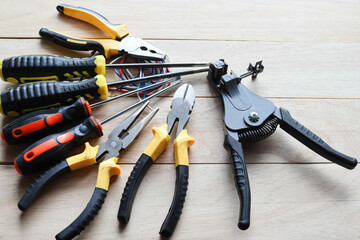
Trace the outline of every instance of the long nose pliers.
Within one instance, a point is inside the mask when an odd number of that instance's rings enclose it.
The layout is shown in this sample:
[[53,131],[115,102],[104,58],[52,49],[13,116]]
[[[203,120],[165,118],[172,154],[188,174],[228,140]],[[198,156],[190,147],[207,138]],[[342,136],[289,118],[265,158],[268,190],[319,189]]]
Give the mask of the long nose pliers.
[[67,36],[50,30],[45,28],[40,28],[39,35],[59,45],[70,49],[84,51],[97,51],[108,59],[118,55],[124,55],[124,54],[135,57],[144,59],[161,61],[166,59],[166,53],[149,43],[140,38],[137,38],[130,35],[126,28],[126,24],[112,24],[103,16],[96,12],[85,8],[73,6],[65,4],[57,5],[57,10],[62,14],[90,23],[103,31],[112,38],[103,40],[93,39],[81,39]]
[[176,171],[176,176],[175,191],[172,203],[167,216],[162,225],[160,230],[160,234],[165,237],[170,237],[174,231],[181,214],[185,199],[188,185],[189,169],[188,148],[195,143],[195,139],[189,136],[185,127],[189,119],[189,115],[192,111],[195,100],[195,94],[192,86],[188,84],[184,84],[175,92],[171,105],[171,110],[168,114],[167,118],[167,122],[160,127],[153,127],[152,130],[154,136],[152,140],[138,160],[131,173],[124,189],[118,213],[118,219],[120,223],[125,224],[129,223],[133,203],[138,189],[143,178],[148,170],[166,148],[170,139],[170,134],[177,120],[178,122],[176,137],[174,140],[174,151]]
[[[159,109],[154,110],[140,121],[133,127],[131,127],[150,102],[146,102],[132,114],[122,122],[111,132],[106,141],[97,146],[93,147],[88,143],[85,144],[85,152],[65,159],[46,171],[35,180],[28,188],[18,204],[20,210],[25,211],[34,201],[43,189],[53,180],[66,173],[90,166],[99,162],[98,175],[94,192],[88,204],[81,214],[71,224],[58,234],[56,235],[56,239],[60,240],[71,239],[80,234],[90,223],[98,213],[102,206],[106,198],[111,176],[120,175],[120,166],[116,164],[118,160],[118,155],[128,147],[132,143],[142,130],[150,121]],[[100,160],[105,159],[104,162]]]

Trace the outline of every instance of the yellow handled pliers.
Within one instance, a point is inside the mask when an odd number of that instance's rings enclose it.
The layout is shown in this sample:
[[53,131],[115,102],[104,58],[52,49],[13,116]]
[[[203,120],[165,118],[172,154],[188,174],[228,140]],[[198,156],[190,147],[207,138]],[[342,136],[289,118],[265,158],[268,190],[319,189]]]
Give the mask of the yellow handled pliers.
[[130,35],[126,28],[126,24],[112,24],[103,16],[96,12],[85,8],[62,4],[57,6],[57,10],[62,14],[90,23],[103,31],[113,39],[98,40],[96,39],[81,39],[67,36],[60,33],[49,30],[45,28],[41,28],[39,34],[43,37],[54,42],[55,43],[64,47],[71,49],[83,51],[88,51],[90,50],[97,51],[108,59],[118,55],[127,55],[143,59],[163,61],[167,57],[166,53],[149,43],[140,38],[137,38]]

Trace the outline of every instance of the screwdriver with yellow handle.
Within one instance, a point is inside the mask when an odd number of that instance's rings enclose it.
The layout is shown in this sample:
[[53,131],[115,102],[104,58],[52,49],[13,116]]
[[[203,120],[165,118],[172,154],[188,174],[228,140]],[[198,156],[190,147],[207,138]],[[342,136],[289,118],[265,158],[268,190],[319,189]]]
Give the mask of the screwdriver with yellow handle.
[[[139,101],[127,108],[101,121],[101,122],[92,116],[85,119],[82,123],[62,132],[51,134],[37,141],[21,152],[14,161],[15,169],[22,175],[30,174],[44,169],[54,164],[70,154],[71,151],[76,147],[95,137],[101,137],[103,134],[102,129],[102,125],[108,122],[138,105],[147,102],[143,105],[144,109],[148,103],[148,99],[144,99]],[[160,94],[168,90],[181,83],[181,79],[173,84],[156,93],[156,94]],[[154,97],[154,95],[150,95],[149,97]]]
[[[74,103],[68,106],[62,106],[57,108],[45,109],[32,112],[24,115],[5,125],[1,131],[1,137],[4,142],[8,144],[17,144],[36,140],[46,135],[48,135],[68,124],[74,124],[76,121],[84,119],[90,116],[93,108],[101,105],[136,93],[141,91],[145,91],[172,83],[176,78],[170,78],[163,81],[127,92],[117,96],[95,103],[89,105],[88,101],[81,97]],[[156,92],[141,101],[145,101],[150,99],[162,93],[163,92]]]
[[119,68],[123,69],[128,68],[142,68],[165,67],[208,67],[209,63],[205,62],[189,63],[152,63],[106,64],[105,59],[102,55],[99,55],[87,58],[74,58],[52,55],[24,55],[22,56],[16,56],[4,59],[0,61],[0,76],[2,80],[13,83],[28,83],[38,81],[66,81],[75,78],[87,78],[94,77],[97,75],[106,75],[106,68]]
[[[171,72],[130,79],[107,83],[105,77],[102,75],[98,75],[92,78],[81,81],[69,82],[47,81],[24,84],[10,89],[1,93],[0,98],[0,113],[7,115],[16,117],[36,110],[68,105],[76,101],[76,99],[82,96],[88,99],[96,98],[105,99],[108,97],[108,87],[121,86],[143,82],[162,79],[194,74],[209,71],[208,67],[199,68],[175,72]],[[147,66],[147,64],[133,64],[129,67],[135,68]],[[157,66],[162,67],[168,65],[165,63],[158,63]]]
[[118,221],[123,224],[127,224],[129,221],[134,200],[138,189],[147,171],[167,147],[170,140],[170,134],[176,122],[178,121],[176,136],[174,143],[174,152],[176,172],[176,176],[175,191],[172,203],[167,216],[160,230],[160,234],[164,237],[170,237],[174,231],[181,214],[184,204],[187,190],[189,174],[189,163],[188,148],[194,144],[195,139],[189,136],[185,127],[189,119],[189,116],[192,111],[195,100],[195,94],[192,86],[188,84],[183,84],[175,93],[171,105],[171,111],[168,113],[167,122],[160,127],[151,128],[154,135],[152,140],[138,160],[129,177],[122,196],[118,213]]

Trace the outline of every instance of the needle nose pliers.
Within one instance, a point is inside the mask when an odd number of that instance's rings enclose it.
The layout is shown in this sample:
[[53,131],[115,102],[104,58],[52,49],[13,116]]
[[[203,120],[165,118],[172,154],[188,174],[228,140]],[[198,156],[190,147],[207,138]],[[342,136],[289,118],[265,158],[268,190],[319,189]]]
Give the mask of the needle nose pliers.
[[176,136],[174,143],[174,151],[176,171],[176,176],[175,191],[172,203],[167,216],[160,230],[160,234],[165,237],[170,237],[174,231],[181,214],[185,200],[188,182],[189,172],[188,148],[194,144],[195,139],[189,136],[185,127],[189,119],[189,115],[192,111],[195,100],[195,93],[192,86],[188,84],[184,84],[175,92],[171,105],[171,110],[168,114],[167,118],[167,122],[160,127],[153,127],[152,130],[154,136],[152,140],[138,160],[131,173],[126,184],[122,197],[118,213],[118,219],[120,223],[125,224],[129,223],[133,203],[138,189],[143,178],[150,167],[157,159],[166,148],[170,139],[170,134],[177,120],[178,122]]
[[319,137],[294,119],[286,109],[277,107],[269,100],[256,94],[241,83],[242,79],[249,76],[256,77],[258,73],[262,72],[264,68],[261,62],[257,62],[254,66],[250,64],[247,73],[239,76],[233,73],[227,75],[227,65],[223,60],[219,60],[211,65],[207,78],[222,103],[224,111],[225,137],[224,146],[230,151],[232,158],[232,164],[235,183],[240,200],[240,214],[238,226],[241,230],[246,230],[250,225],[250,189],[247,171],[242,147],[242,143],[247,142],[255,142],[260,141],[268,137],[274,133],[278,125],[285,131],[303,144],[323,157],[339,165],[348,169],[352,169],[356,167],[357,163],[356,159],[339,152],[332,148]]
[[57,44],[70,49],[85,51],[93,50],[97,51],[108,59],[119,54],[126,54],[130,56],[151,60],[157,60],[162,61],[167,57],[166,53],[149,43],[140,38],[137,38],[130,35],[126,28],[126,24],[112,24],[103,16],[96,12],[85,8],[73,6],[65,4],[57,5],[57,10],[62,14],[87,22],[95,26],[103,31],[113,39],[98,40],[96,39],[80,39],[71,37],[43,28],[40,29],[39,34],[43,37]]
[[[140,121],[133,127],[131,127],[150,102],[147,102],[138,109],[117,126],[110,134],[107,141],[102,143],[98,146],[93,147],[86,143],[86,147],[83,153],[67,158],[46,171],[33,182],[19,201],[18,206],[20,210],[25,211],[34,201],[43,189],[52,181],[58,177],[68,172],[87,167],[100,162],[98,171],[98,175],[94,192],[88,204],[81,214],[66,228],[57,235],[55,239],[71,239],[80,234],[90,223],[98,213],[106,197],[111,176],[120,175],[120,168],[117,163],[119,153],[127,148],[132,143],[142,130],[150,121],[159,109],[154,110]],[[106,160],[101,162],[102,158]]]

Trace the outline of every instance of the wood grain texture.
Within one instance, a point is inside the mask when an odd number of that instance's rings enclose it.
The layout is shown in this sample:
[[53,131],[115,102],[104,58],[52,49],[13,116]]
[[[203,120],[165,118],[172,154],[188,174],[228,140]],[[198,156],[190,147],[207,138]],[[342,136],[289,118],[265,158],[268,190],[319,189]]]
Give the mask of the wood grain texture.
[[[360,38],[360,21],[358,17],[360,13],[360,1],[304,1],[298,0],[289,2],[282,0],[271,1],[259,0],[248,2],[234,0],[225,2],[212,0],[208,1],[193,1],[189,0],[172,2],[164,1],[150,2],[125,0],[121,1],[107,1],[105,5],[95,1],[70,1],[73,6],[85,6],[90,9],[97,11],[114,23],[126,23],[131,34],[138,37],[155,39],[204,39],[254,41],[268,41],[345,42],[358,42]],[[58,14],[55,7],[64,1],[47,1],[35,0],[30,2],[18,0],[2,0],[0,4],[0,15],[2,19],[6,19],[7,25],[0,33],[0,37],[39,37],[38,32],[41,27],[46,27],[72,36],[92,38],[103,38],[107,35],[86,23]]]
[[[249,164],[248,168],[252,192],[252,215],[250,230],[242,231],[237,228],[239,204],[231,172],[231,167],[227,164],[191,164],[189,188],[182,216],[172,239],[282,239],[358,239],[360,235],[359,218],[360,191],[358,187],[359,169],[350,172],[334,165],[270,164]],[[2,239],[39,239],[51,239],[80,213],[90,198],[96,179],[96,166],[74,172],[54,182],[24,214],[17,209],[17,202],[33,177],[20,178],[10,166],[0,166],[0,178],[2,183],[0,230]],[[119,228],[116,216],[122,192],[133,165],[121,165],[122,173],[119,177],[113,179],[108,195],[102,209],[97,217],[78,239],[160,239],[158,232],[167,212],[172,199],[175,177],[174,165],[155,165],[150,168],[141,185],[134,203],[131,219],[127,226]]]
[[[334,1],[286,1],[282,0],[228,1],[132,1],[128,0],[99,2],[91,0],[77,0],[68,3],[96,10],[114,23],[125,23],[131,35],[146,39],[169,54],[173,62],[226,60],[230,69],[241,75],[249,64],[263,59],[265,69],[254,82],[247,78],[242,83],[260,95],[267,97],[277,106],[288,109],[293,117],[339,151],[358,158],[360,146],[360,68],[360,2],[352,0]],[[225,239],[264,240],[310,239],[349,240],[360,239],[360,205],[359,168],[350,171],[333,164],[312,151],[280,129],[270,137],[258,143],[243,145],[250,181],[252,198],[251,227],[245,232],[237,228],[239,202],[233,179],[229,154],[223,147],[223,129],[221,105],[206,80],[204,74],[183,77],[184,81],[192,84],[196,92],[196,104],[187,127],[190,135],[195,137],[196,142],[190,149],[190,181],[184,210],[172,239]],[[97,165],[71,173],[52,183],[26,213],[21,213],[16,204],[25,190],[38,174],[19,176],[11,163],[27,145],[8,146],[0,143],[0,239],[52,239],[84,209],[94,189],[97,171]],[[99,214],[88,228],[76,239],[161,239],[158,232],[169,208],[173,196],[175,175],[172,144],[150,169],[144,179],[137,195],[129,224],[121,228],[116,219],[120,199],[127,179],[136,161],[152,138],[151,127],[161,125],[165,122],[174,90],[152,101],[150,105],[161,109],[131,147],[120,156],[121,175],[112,179],[109,194]],[[73,57],[87,57],[90,53],[70,50],[41,39],[38,34],[39,28],[44,27],[76,37],[107,38],[106,34],[86,23],[58,14],[55,7],[63,1],[43,1],[1,0],[0,5],[0,19],[4,26],[0,33],[0,59],[27,54],[54,54]],[[94,116],[101,120],[135,102],[137,98],[131,97],[93,109]],[[91,141],[92,145],[99,144],[126,115],[104,125],[104,137]],[[110,69],[106,74],[109,82],[119,80]],[[0,92],[16,85],[0,82]],[[4,116],[0,121],[3,126],[12,119]],[[79,146],[73,154],[83,151]]]
[[[328,43],[274,43],[252,42],[216,41],[149,41],[168,53],[174,62],[208,61],[213,62],[223,57],[229,65],[229,69],[238,74],[244,73],[250,61],[253,65],[256,61],[263,60],[265,68],[255,81],[248,78],[243,80],[243,84],[259,94],[266,97],[297,98],[360,98],[360,82],[358,78],[360,71],[356,63],[360,62],[360,44]],[[55,45],[46,40],[0,40],[0,44],[7,47],[0,52],[0,59],[18,55],[33,54],[54,54],[75,57],[85,57],[90,55],[86,52],[74,51]],[[194,86],[197,96],[215,96],[206,79],[206,73],[183,77],[184,81],[190,83]],[[107,70],[107,78],[109,82],[118,80],[112,70]],[[0,85],[1,90],[15,85],[7,83]]]

